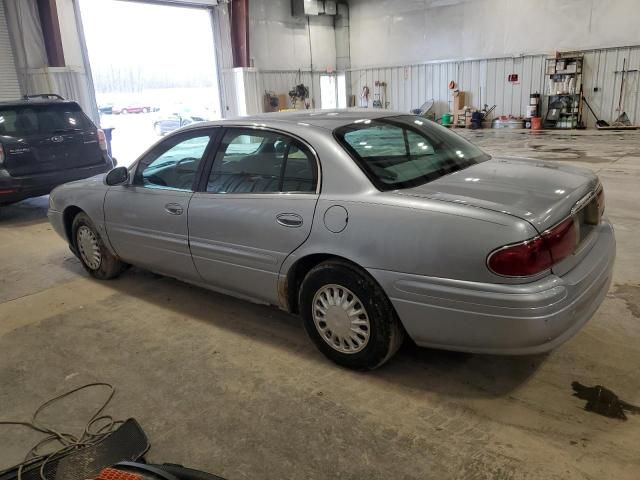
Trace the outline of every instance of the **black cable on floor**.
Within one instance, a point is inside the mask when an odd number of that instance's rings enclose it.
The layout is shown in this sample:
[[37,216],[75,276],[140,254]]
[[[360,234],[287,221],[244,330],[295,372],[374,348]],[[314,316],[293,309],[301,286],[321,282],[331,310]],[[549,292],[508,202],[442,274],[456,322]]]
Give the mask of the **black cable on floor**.
[[[34,463],[42,462],[39,471],[41,480],[48,480],[44,473],[44,468],[51,459],[97,443],[117,429],[123,422],[103,413],[115,394],[115,388],[109,383],[96,382],[80,386],[47,401],[37,408],[30,421],[8,421],[0,420],[0,425],[15,425],[27,427],[46,436],[28,451],[23,462],[4,471],[0,471],[0,475],[14,468],[18,467],[18,480],[22,480],[23,468]],[[77,392],[94,387],[105,387],[109,389],[107,398],[96,411],[85,426],[81,435],[77,436],[72,433],[61,431],[43,424],[38,420],[38,416],[51,405]],[[46,453],[41,453],[42,448],[46,446],[54,446],[53,450]]]

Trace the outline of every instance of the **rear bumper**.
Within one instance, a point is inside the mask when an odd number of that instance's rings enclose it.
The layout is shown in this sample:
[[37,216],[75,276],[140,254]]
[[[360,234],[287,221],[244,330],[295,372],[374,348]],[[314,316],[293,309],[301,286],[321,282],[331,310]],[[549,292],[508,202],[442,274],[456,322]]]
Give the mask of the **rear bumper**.
[[99,164],[86,167],[78,168],[20,177],[13,177],[9,175],[7,171],[0,168],[0,204],[5,203],[11,203],[30,198],[48,194],[55,187],[71,181],[79,180],[87,178],[103,173],[107,172],[113,168],[113,162],[109,156],[105,154],[103,157],[104,162]]
[[576,334],[593,315],[602,302],[610,285],[615,254],[615,240],[612,226],[606,220],[598,228],[598,238],[591,250],[579,265],[563,276],[550,275],[538,281],[519,285],[489,284],[428,277],[376,270],[369,270],[389,296],[407,332],[417,344],[423,346],[470,352],[515,355],[534,354],[548,351],[562,344]]

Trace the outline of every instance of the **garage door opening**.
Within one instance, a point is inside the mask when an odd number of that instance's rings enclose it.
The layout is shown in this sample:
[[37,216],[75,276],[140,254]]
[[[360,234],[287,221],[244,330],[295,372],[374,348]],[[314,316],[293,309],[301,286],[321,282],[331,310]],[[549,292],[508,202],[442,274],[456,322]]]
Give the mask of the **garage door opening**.
[[211,14],[210,9],[114,0],[81,0],[80,8],[102,128],[113,128],[112,153],[121,165],[129,165],[159,137],[188,124],[220,118],[220,101]]

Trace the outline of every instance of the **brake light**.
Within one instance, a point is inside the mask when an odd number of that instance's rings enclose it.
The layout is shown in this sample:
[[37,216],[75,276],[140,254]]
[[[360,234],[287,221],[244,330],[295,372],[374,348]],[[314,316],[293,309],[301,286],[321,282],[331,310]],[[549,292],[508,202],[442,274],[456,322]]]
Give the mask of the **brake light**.
[[508,245],[493,251],[488,257],[487,264],[490,270],[498,275],[516,277],[532,276],[550,268],[572,254],[577,244],[578,238],[573,217],[571,217],[546,231],[541,235],[517,244]]
[[98,129],[97,132],[99,148],[104,151],[107,151],[107,146],[106,137],[104,132],[102,129]]

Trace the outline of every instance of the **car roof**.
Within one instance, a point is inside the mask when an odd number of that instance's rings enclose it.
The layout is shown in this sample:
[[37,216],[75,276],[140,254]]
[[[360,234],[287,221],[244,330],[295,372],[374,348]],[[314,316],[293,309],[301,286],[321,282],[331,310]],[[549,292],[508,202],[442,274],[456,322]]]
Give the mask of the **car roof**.
[[309,125],[320,128],[331,130],[353,123],[359,120],[370,120],[401,115],[410,115],[409,113],[397,112],[381,109],[334,109],[332,110],[307,110],[266,113],[242,117],[237,117],[219,121],[207,122],[212,125],[229,124],[229,125],[256,124],[260,126],[283,126],[283,124]]
[[34,98],[30,99],[20,99],[9,101],[0,101],[0,107],[17,106],[42,105],[51,105],[66,104],[77,105],[77,102],[68,100],[51,99],[51,98],[46,99],[40,98]]

